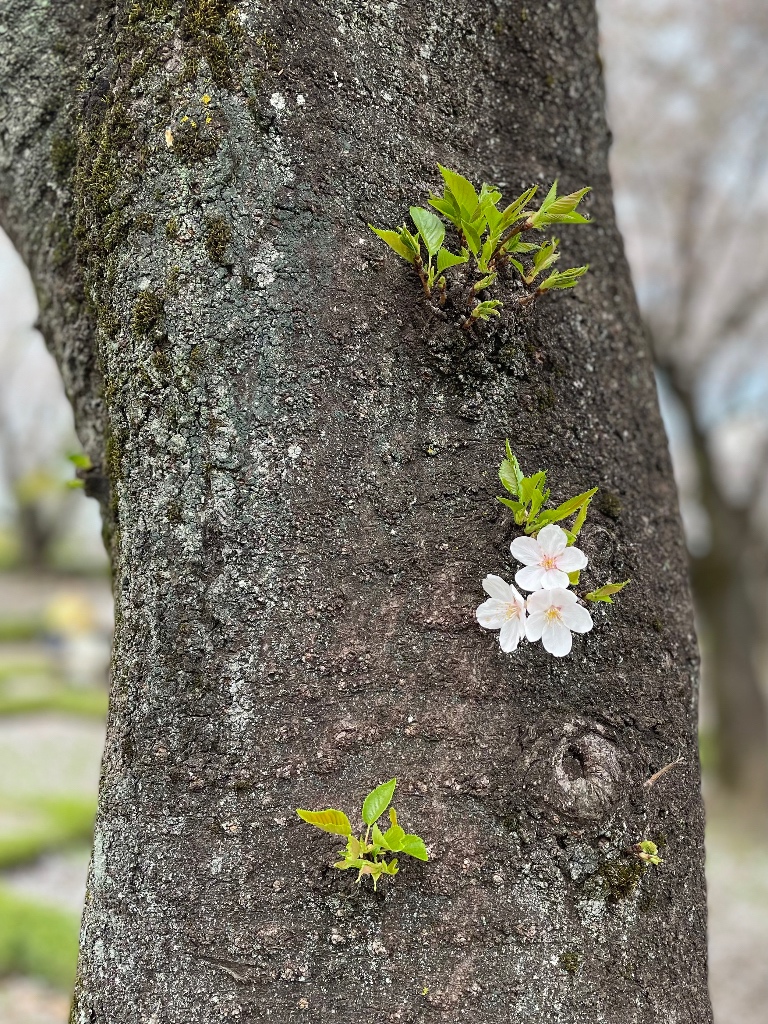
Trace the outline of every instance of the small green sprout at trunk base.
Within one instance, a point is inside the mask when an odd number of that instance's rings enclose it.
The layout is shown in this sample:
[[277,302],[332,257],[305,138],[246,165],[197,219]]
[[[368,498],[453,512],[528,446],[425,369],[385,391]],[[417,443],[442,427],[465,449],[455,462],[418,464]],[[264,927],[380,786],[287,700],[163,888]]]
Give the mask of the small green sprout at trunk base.
[[[431,194],[428,203],[441,217],[424,207],[411,206],[409,211],[415,234],[404,224],[395,230],[381,229],[369,224],[369,228],[400,257],[414,266],[426,297],[431,300],[436,297],[439,305],[461,316],[460,324],[468,331],[481,322],[500,315],[503,305],[500,298],[477,300],[478,293],[499,285],[510,285],[515,272],[524,291],[515,293],[516,304],[520,309],[550,291],[572,289],[588,269],[587,265],[551,272],[543,281],[540,277],[558,261],[560,240],[554,237],[541,243],[523,240],[524,233],[543,230],[550,225],[591,223],[575,209],[590,190],[586,188],[558,197],[556,180],[538,210],[528,209],[538,187],[530,187],[505,207],[501,206],[502,192],[485,182],[479,190],[464,176],[437,164],[444,183],[443,195]],[[448,229],[452,232],[451,248],[445,248]],[[527,267],[522,261],[523,256],[531,260]]]
[[[338,854],[342,858],[333,864],[339,870],[357,869],[358,873],[357,883],[365,876],[371,876],[375,890],[379,879],[384,875],[394,876],[398,871],[397,857],[387,861],[385,856],[390,853],[403,853],[416,859],[428,861],[428,852],[422,839],[418,835],[408,833],[399,825],[394,807],[390,807],[396,785],[396,778],[371,790],[364,800],[361,816],[367,828],[364,834],[354,836],[349,820],[344,812],[331,808],[319,811],[296,810],[297,815],[306,822],[326,832],[347,837],[347,847]],[[383,833],[377,823],[388,807],[390,827]]]

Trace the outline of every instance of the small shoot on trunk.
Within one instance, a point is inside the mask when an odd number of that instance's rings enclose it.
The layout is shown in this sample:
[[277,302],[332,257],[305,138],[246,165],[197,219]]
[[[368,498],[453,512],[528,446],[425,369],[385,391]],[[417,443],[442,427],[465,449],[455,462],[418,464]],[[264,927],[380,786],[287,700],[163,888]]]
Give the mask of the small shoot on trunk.
[[502,206],[502,192],[485,182],[479,190],[465,177],[438,164],[444,185],[442,194],[430,194],[429,208],[412,206],[409,211],[415,233],[405,225],[393,230],[368,227],[398,255],[414,266],[426,298],[462,312],[461,325],[468,330],[480,322],[501,315],[502,301],[487,296],[480,300],[477,295],[497,285],[500,274],[507,280],[512,272],[517,273],[522,292],[515,297],[518,308],[524,308],[549,291],[573,289],[589,267],[585,265],[551,272],[545,279],[536,281],[560,259],[559,239],[540,242],[522,240],[524,234],[543,230],[551,225],[587,224],[591,222],[576,209],[590,190],[586,188],[558,197],[556,180],[538,209],[529,207],[538,187],[531,186],[506,206]]
[[[403,853],[421,861],[429,861],[428,853],[424,842],[418,835],[406,833],[398,822],[396,810],[391,805],[397,780],[393,779],[378,786],[367,795],[362,806],[361,816],[366,829],[357,836],[353,834],[351,823],[345,813],[331,807],[320,811],[297,810],[297,815],[306,822],[324,831],[345,837],[347,842],[345,849],[339,852],[340,859],[333,866],[340,870],[356,869],[358,873],[357,883],[365,876],[371,877],[375,890],[382,875],[395,876],[398,872],[398,858],[386,859],[390,853]],[[390,827],[383,833],[377,823],[388,807]]]

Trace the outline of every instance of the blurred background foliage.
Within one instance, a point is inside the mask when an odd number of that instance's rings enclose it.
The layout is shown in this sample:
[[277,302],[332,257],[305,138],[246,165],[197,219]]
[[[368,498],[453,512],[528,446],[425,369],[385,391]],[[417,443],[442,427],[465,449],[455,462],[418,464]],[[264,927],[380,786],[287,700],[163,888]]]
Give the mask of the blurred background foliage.
[[[768,3],[752,0],[598,0],[610,122],[614,133],[612,163],[617,209],[655,367],[681,499],[703,663],[701,731],[707,805],[712,989],[717,1024],[760,1024],[765,1020],[768,980],[761,951],[768,944],[768,485]],[[0,236],[0,1019],[9,1024],[64,1024],[74,968],[106,710],[112,614],[108,575],[96,505],[70,486],[75,471],[69,457],[79,450],[59,376],[34,325],[37,309],[28,276],[6,238]],[[546,71],[552,89],[569,90],[553,70]]]

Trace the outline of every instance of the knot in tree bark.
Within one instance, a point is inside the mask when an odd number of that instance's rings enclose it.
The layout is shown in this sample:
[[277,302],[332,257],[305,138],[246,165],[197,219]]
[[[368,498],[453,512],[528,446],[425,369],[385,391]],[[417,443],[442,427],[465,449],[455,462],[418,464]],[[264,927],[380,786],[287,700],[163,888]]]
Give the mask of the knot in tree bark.
[[537,740],[528,759],[528,769],[525,773],[525,784],[528,791],[534,790],[535,798],[561,816],[585,823],[602,820],[613,809],[620,796],[619,782],[623,773],[619,748],[602,733],[602,728],[576,720],[564,724],[557,732],[553,729]]

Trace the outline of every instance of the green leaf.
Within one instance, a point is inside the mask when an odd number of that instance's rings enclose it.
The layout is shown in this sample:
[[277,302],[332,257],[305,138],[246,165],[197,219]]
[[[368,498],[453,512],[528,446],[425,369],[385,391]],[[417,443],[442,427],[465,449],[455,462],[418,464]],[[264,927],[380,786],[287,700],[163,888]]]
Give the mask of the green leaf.
[[463,214],[469,219],[473,218],[479,202],[479,198],[475,189],[469,180],[461,175],[438,164],[438,168],[447,186]]
[[429,211],[423,208],[414,206],[410,208],[410,216],[423,240],[430,256],[434,256],[440,248],[445,238],[445,227],[442,221]]
[[463,233],[469,248],[473,255],[477,257],[480,251],[481,245],[481,236],[471,222],[462,219],[460,229]]
[[[500,193],[488,193],[484,194],[481,190],[480,202],[479,200],[480,209],[484,217],[491,235],[497,239],[501,233],[502,215],[498,210],[496,206],[497,201],[492,198],[493,194],[500,196]],[[484,184],[483,189],[487,188]]]
[[546,481],[546,471],[539,471],[529,477],[522,477],[519,484],[519,495],[524,504],[528,504],[532,501],[534,494],[541,491]]
[[423,840],[419,836],[412,834],[405,834],[402,841],[401,847],[401,851],[417,859],[424,861],[428,861],[429,857]]
[[515,501],[502,497],[497,497],[497,501],[498,501],[512,510],[517,513],[521,511],[525,507],[519,502]]
[[574,287],[578,281],[589,269],[589,265],[585,265],[580,267],[570,268],[562,272],[554,272],[539,286],[538,291],[543,292],[554,289],[562,290]]
[[[550,490],[542,491],[538,489],[532,495],[529,517],[534,521],[542,506],[548,499],[550,494]],[[526,529],[526,533],[533,533],[536,527],[530,526]]]
[[319,811],[311,811],[299,809],[296,812],[299,817],[306,822],[326,832],[349,837],[351,833],[351,826],[347,817],[343,812],[336,809],[329,808]]
[[567,574],[571,585],[574,586],[578,585],[580,578],[580,574],[581,570],[577,570]]
[[533,265],[530,273],[525,275],[524,279],[527,284],[531,284],[538,275],[547,269],[559,259],[560,254],[557,250],[558,240],[553,238],[550,242],[540,246],[533,259]]
[[444,248],[440,248],[437,254],[437,267],[438,273],[441,273],[450,267],[467,263],[469,253],[463,248],[461,254],[457,255]]
[[612,603],[611,595],[619,592],[632,581],[628,580],[621,583],[609,583],[585,595],[585,599],[594,602]]
[[510,261],[516,270],[519,272],[522,277],[525,277],[525,271],[522,263],[518,261],[511,257],[510,256]]
[[477,304],[473,309],[470,315],[471,320],[480,319],[485,321],[489,320],[491,316],[499,316],[502,305],[501,300],[487,300]]
[[522,217],[524,209],[536,193],[538,186],[533,186],[523,193],[502,211],[500,226],[501,231],[504,231]]
[[476,294],[482,290],[491,286],[497,280],[497,273],[491,272],[473,285],[473,292]]
[[381,832],[377,824],[374,824],[372,828],[372,836],[373,844],[380,847],[385,845],[384,840],[384,836]]
[[495,208],[502,197],[502,193],[494,186],[487,183],[483,183],[479,195],[479,203],[481,207],[492,206]]
[[441,212],[451,223],[458,227],[461,219],[461,211],[450,190],[446,188],[443,198],[430,193],[429,205]]
[[556,522],[566,518],[571,515],[580,510],[586,502],[587,506],[599,488],[595,487],[584,493],[567,500],[555,509],[546,513],[550,522]]
[[363,864],[368,863],[362,859],[345,859],[341,861],[335,862],[333,866],[338,869],[342,870],[346,870],[351,868],[355,868],[359,869]]
[[369,228],[397,253],[402,258],[411,263],[415,263],[416,254],[413,250],[403,239],[400,232],[375,228],[373,225],[369,224]]
[[89,456],[84,453],[71,453],[67,455],[67,459],[77,468],[87,471],[93,468],[92,462]]
[[568,544],[571,545],[575,542],[585,521],[591,501],[591,497],[583,503],[576,518],[573,523],[570,531],[566,530],[568,534]]
[[543,218],[541,226],[552,224],[587,224],[591,223],[590,219],[576,212],[557,215],[547,215]]
[[385,810],[391,802],[396,785],[396,779],[393,779],[388,782],[381,785],[368,794],[364,802],[362,810],[362,818],[366,825],[373,825]]
[[502,461],[499,468],[499,478],[505,489],[514,495],[518,495],[520,483],[522,476],[518,462],[513,455],[510,460],[509,456]]
[[491,234],[484,240],[478,262],[478,266],[481,272],[486,272],[489,266],[489,262],[495,251],[498,239],[498,236]]
[[389,850],[393,852],[398,852],[402,850],[402,843],[406,834],[399,824],[393,824],[383,836],[384,843]]
[[521,239],[520,235],[515,235],[509,242],[504,245],[502,251],[506,253],[521,253],[525,254],[536,251],[541,247],[539,243],[530,242],[526,242]]
[[508,439],[505,439],[505,446],[506,458],[510,464],[516,480],[517,486],[516,490],[512,493],[518,493],[520,484],[524,477],[518,461],[516,457],[513,453]]
[[591,189],[587,187],[573,193],[558,198],[548,206],[546,213],[550,216],[567,214],[573,212],[583,198]]

